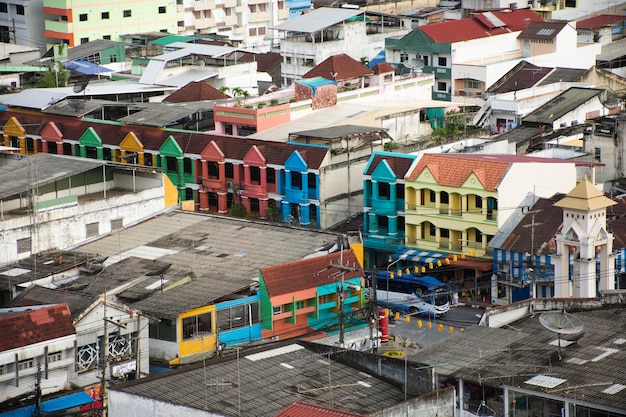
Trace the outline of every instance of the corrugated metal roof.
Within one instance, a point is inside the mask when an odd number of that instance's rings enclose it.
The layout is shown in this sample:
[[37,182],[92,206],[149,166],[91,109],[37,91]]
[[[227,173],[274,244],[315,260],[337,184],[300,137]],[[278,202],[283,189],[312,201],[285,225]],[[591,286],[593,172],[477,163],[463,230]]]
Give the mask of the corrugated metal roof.
[[45,109],[70,95],[69,92],[64,92],[54,91],[51,89],[27,89],[19,93],[6,96],[0,96],[0,104],[11,107],[21,107],[40,110]]
[[355,16],[364,14],[364,11],[351,9],[322,7],[309,12],[274,27],[272,29],[296,32],[311,33],[318,32],[325,28],[332,26]]
[[[334,233],[284,227],[272,224],[178,211],[160,216],[78,248],[79,252],[95,253],[109,257],[108,262],[118,262],[107,267],[98,275],[99,279],[95,283],[92,277],[85,277],[83,281],[89,285],[88,293],[102,293],[104,289],[99,285],[118,286],[133,280],[139,281],[119,296],[130,307],[158,317],[174,317],[183,312],[210,304],[221,297],[246,289],[255,283],[260,269],[272,264],[280,264],[301,259],[330,243],[334,243],[338,235]],[[145,274],[167,264],[172,264],[163,275],[165,290],[161,292],[161,286],[146,288],[160,280],[160,276],[149,276]],[[121,261],[129,253],[135,255]],[[75,285],[82,285],[82,281],[76,281]]]
[[[126,384],[111,386],[112,397],[118,391],[125,394],[202,410],[206,413],[215,413],[226,416],[242,416],[273,417],[294,402],[297,398],[323,405],[331,405],[336,410],[364,415],[371,415],[404,402],[404,394],[401,389],[369,374],[364,374],[345,364],[334,360],[333,354],[320,354],[318,350],[300,349],[255,361],[249,361],[245,358],[256,351],[245,352],[215,361],[190,365],[177,370],[136,380]],[[262,350],[275,349],[276,345],[262,347]]]

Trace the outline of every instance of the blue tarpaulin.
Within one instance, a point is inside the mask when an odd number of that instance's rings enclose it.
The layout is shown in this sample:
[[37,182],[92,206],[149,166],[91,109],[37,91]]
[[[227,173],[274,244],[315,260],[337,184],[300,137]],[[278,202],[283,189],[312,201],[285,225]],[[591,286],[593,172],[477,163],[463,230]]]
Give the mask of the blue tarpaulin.
[[385,62],[386,59],[385,50],[381,50],[378,54],[371,59],[370,58],[369,65],[370,69],[375,68],[373,67],[379,63],[384,62]]
[[296,82],[310,87],[313,91],[313,95],[317,94],[316,93],[316,89],[321,86],[333,84],[336,85],[336,81],[332,81],[322,77],[313,77],[315,78],[303,79],[297,80]]
[[[42,402],[41,405],[41,409],[42,413],[53,413],[92,403],[94,400],[91,396],[84,391]],[[35,405],[24,407],[3,413],[0,413],[0,417],[32,417],[35,412]]]
[[96,75],[110,72],[114,71],[103,66],[92,63],[87,61],[82,60],[64,61],[64,65],[67,69],[76,71],[86,75]]

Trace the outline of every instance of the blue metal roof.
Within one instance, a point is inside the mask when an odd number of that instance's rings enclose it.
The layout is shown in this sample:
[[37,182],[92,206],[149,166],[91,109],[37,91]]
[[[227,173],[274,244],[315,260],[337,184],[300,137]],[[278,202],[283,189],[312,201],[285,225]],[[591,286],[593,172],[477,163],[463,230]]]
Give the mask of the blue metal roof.
[[[52,413],[92,403],[94,400],[90,395],[83,391],[47,401],[41,402],[41,409],[42,413]],[[24,407],[4,413],[0,413],[0,417],[33,417],[35,410],[35,405],[29,405],[31,406]]]
[[114,71],[103,66],[99,65],[86,61],[77,59],[78,60],[68,61],[64,62],[64,65],[67,69],[76,71],[86,75],[96,75]]

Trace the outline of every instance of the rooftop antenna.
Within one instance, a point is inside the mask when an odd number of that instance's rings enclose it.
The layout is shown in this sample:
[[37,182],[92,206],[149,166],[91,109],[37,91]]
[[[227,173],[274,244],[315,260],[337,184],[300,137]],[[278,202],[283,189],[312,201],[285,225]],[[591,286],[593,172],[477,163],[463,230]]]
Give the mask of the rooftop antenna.
[[561,335],[579,335],[583,330],[584,326],[581,320],[575,316],[562,310],[563,311],[550,311],[542,313],[539,317],[539,321],[543,327],[558,334],[558,352],[559,360],[561,360]]

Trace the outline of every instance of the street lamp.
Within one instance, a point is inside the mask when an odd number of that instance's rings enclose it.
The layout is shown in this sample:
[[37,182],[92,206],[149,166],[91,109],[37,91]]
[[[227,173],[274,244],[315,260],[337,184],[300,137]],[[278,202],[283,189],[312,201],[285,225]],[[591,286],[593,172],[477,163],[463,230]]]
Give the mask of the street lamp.
[[[393,265],[399,262],[402,258],[399,257],[399,258],[392,262],[388,264],[387,269],[386,267],[387,277],[387,283],[386,302],[386,308],[389,310],[389,293],[390,269]],[[388,317],[389,315],[389,311],[388,312]]]

